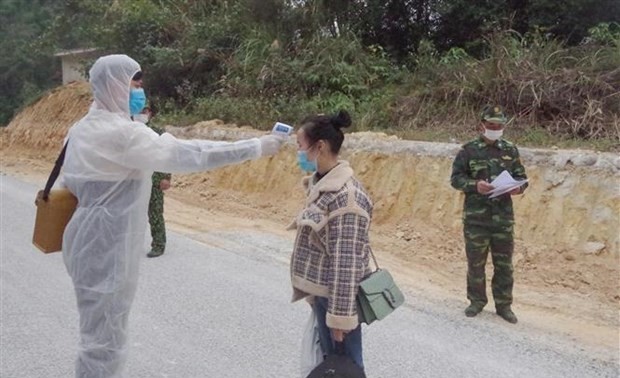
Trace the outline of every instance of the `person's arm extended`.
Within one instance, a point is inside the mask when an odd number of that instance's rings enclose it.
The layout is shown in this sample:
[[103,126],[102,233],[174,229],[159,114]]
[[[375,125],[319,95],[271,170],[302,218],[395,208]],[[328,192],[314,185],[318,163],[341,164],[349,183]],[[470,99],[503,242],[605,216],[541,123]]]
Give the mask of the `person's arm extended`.
[[[249,160],[258,158],[267,154],[274,154],[278,149],[271,145],[279,143],[276,136],[268,135],[262,137],[232,142],[213,141],[196,139],[192,140],[181,140],[167,133],[158,135],[147,126],[133,128],[127,132],[127,137],[123,148],[117,153],[111,155],[110,159],[118,164],[131,168],[164,172],[178,173],[204,171]],[[265,149],[266,141],[269,149]]]

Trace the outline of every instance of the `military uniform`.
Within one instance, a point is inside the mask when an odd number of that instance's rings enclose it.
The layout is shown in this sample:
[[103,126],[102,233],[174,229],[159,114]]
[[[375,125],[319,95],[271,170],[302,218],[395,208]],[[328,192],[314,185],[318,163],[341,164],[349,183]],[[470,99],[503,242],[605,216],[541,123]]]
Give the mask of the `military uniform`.
[[[465,193],[463,216],[465,245],[468,263],[467,282],[467,296],[471,303],[479,312],[487,304],[485,266],[489,249],[491,250],[494,272],[492,280],[492,291],[498,315],[502,309],[509,309],[512,303],[513,275],[512,257],[514,248],[514,215],[511,194],[506,194],[490,199],[488,195],[480,194],[477,190],[477,182],[481,180],[490,182],[506,169],[516,180],[527,179],[525,169],[521,162],[517,147],[509,141],[499,139],[491,143],[481,136],[463,145],[452,165],[451,186]],[[524,191],[528,184],[524,184],[519,191]],[[476,312],[467,316],[475,316]]]
[[[166,237],[165,222],[163,214],[164,210],[164,193],[160,188],[160,182],[163,180],[170,180],[172,175],[168,173],[154,172],[152,176],[152,188],[148,211],[149,222],[152,236],[151,250],[147,256],[152,257],[156,257],[164,253],[166,242]],[[166,131],[162,128],[149,124],[149,127],[159,134],[161,134]]]

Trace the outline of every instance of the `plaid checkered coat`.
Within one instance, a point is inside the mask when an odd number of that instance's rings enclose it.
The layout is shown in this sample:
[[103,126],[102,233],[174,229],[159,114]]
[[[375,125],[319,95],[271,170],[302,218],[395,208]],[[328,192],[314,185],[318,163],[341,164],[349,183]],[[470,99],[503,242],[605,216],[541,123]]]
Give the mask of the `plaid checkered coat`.
[[316,174],[304,179],[307,195],[305,206],[292,226],[298,230],[291,262],[291,278],[294,291],[293,302],[309,296],[319,296],[328,298],[327,326],[334,329],[351,330],[357,327],[358,321],[356,298],[360,282],[370,273],[369,262],[370,250],[369,233],[373,204],[367,193],[361,184],[354,176],[348,162],[340,161],[338,165],[317,182]]

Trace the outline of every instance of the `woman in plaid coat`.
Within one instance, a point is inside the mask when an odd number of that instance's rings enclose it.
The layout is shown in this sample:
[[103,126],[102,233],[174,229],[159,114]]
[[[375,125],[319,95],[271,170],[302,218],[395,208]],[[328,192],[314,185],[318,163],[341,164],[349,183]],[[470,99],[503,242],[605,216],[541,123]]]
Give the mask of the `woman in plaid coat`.
[[339,159],[339,154],[344,138],[342,128],[351,126],[351,118],[345,110],[331,116],[321,115],[308,117],[302,121],[297,136],[299,165],[302,170],[312,172],[312,176],[304,178],[303,182],[307,195],[304,208],[297,217],[294,225],[297,235],[291,261],[291,278],[294,291],[293,302],[306,297],[317,316],[321,345],[325,355],[333,354],[336,342],[343,342],[345,353],[363,368],[361,329],[356,308],[356,297],[360,283],[370,272],[369,264],[370,248],[368,235],[373,205],[368,194],[360,182],[356,179],[348,162]]

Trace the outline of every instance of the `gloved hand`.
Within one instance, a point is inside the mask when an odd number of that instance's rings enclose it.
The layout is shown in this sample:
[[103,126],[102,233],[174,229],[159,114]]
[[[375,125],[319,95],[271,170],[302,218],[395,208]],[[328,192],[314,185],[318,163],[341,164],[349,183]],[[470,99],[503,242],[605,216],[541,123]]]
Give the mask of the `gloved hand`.
[[280,135],[268,134],[270,135],[264,135],[259,138],[261,145],[261,156],[270,156],[276,154],[287,139],[287,137]]

